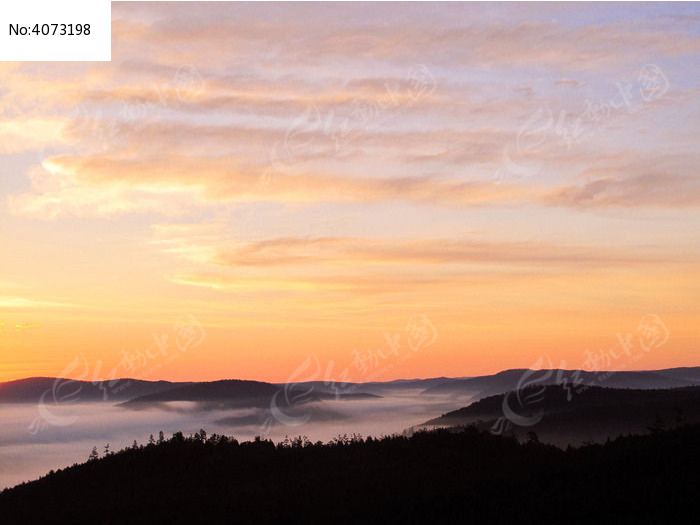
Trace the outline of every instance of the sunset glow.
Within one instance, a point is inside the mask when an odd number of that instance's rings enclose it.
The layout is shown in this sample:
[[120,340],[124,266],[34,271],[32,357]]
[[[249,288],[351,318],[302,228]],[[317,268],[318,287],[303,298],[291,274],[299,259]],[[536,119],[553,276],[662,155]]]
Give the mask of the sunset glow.
[[[694,4],[608,5],[480,4],[184,4],[115,2],[112,7],[112,62],[0,63],[0,382],[34,375],[102,379],[110,376],[191,381],[231,378],[287,382],[309,358],[323,369],[321,379],[388,380],[398,378],[477,375],[534,365],[591,369],[591,355],[617,347],[628,334],[637,345],[641,319],[653,314],[668,338],[625,369],[653,369],[700,364],[700,177],[699,28]],[[391,351],[389,339],[408,349],[413,318],[434,329],[434,341],[389,367],[375,366],[375,376],[358,366],[357,355]]]

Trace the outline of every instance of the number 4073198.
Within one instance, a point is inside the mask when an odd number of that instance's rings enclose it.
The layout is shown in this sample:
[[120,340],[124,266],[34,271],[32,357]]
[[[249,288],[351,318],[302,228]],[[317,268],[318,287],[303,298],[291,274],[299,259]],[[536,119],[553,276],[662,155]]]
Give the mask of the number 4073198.
[[61,24],[56,23],[52,24],[35,24],[32,26],[23,26],[19,24],[9,24],[9,36],[15,36],[40,35],[45,36],[69,36],[90,35],[90,24]]

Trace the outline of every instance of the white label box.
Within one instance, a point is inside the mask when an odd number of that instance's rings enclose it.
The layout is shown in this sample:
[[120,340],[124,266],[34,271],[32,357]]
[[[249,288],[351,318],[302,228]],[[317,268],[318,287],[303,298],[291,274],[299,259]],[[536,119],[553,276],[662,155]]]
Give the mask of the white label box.
[[0,61],[111,61],[111,0],[21,0],[16,2],[0,2]]

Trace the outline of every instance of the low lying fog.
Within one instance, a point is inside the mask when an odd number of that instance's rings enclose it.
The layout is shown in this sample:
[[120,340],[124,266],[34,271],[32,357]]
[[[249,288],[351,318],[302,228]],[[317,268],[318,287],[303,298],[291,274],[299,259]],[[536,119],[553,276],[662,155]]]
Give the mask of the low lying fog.
[[146,444],[151,433],[156,437],[161,429],[167,437],[180,430],[187,436],[203,428],[209,433],[225,434],[245,441],[259,435],[277,442],[289,437],[304,435],[313,441],[327,441],[343,433],[378,436],[399,433],[412,426],[467,404],[464,399],[438,396],[421,396],[419,390],[388,394],[381,398],[357,400],[328,400],[289,407],[279,406],[279,411],[264,409],[229,409],[205,407],[187,402],[167,403],[138,410],[131,409],[108,403],[65,404],[50,407],[52,424],[36,426],[39,409],[36,404],[0,404],[0,489],[39,477],[49,471],[85,461],[94,445],[102,455],[106,442],[115,451],[132,444],[135,439],[140,444]]

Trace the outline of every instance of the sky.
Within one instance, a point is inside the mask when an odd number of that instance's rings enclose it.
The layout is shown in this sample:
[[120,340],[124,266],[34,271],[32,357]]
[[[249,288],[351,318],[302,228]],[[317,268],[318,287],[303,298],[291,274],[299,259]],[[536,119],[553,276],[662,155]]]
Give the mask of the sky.
[[699,365],[700,163],[700,7],[696,4],[265,4],[116,2],[112,4],[112,62],[0,64],[0,381],[32,376],[198,380],[233,378],[281,381],[308,379],[386,380],[409,377],[468,376],[539,365],[590,369],[649,369]]

